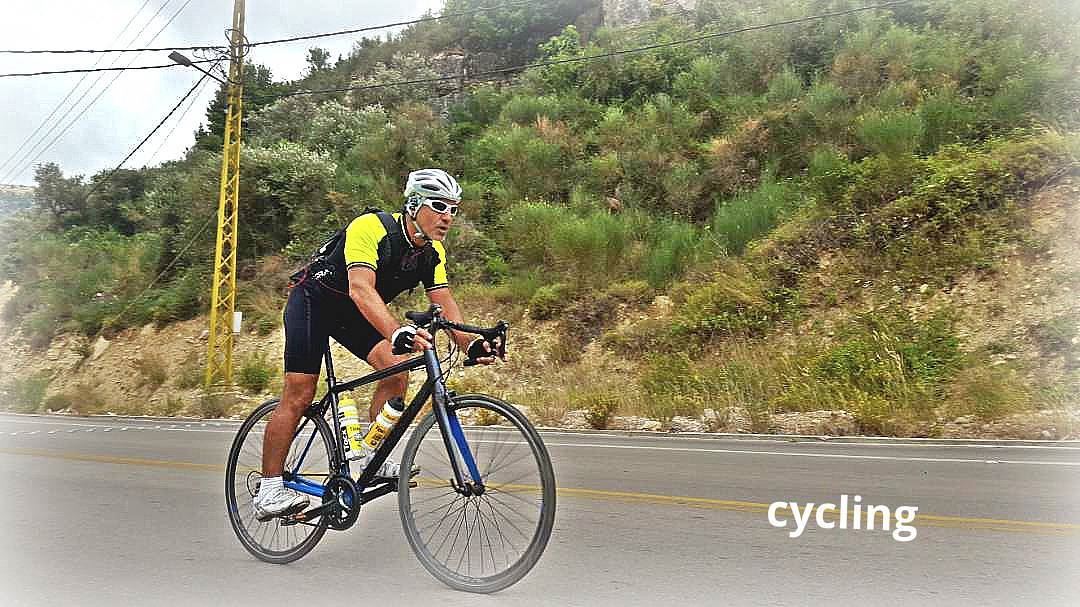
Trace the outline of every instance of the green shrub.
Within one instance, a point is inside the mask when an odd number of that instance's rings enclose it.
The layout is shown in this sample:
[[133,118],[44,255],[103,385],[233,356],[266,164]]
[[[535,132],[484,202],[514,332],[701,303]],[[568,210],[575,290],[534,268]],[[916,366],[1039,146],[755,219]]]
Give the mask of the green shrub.
[[538,271],[527,271],[523,273],[511,275],[496,287],[492,295],[495,300],[504,303],[521,303],[530,301],[538,289],[542,287],[544,283]]
[[503,105],[501,113],[501,119],[523,126],[528,126],[534,123],[538,117],[543,116],[554,118],[559,118],[559,104],[556,98],[548,96],[516,95]]
[[824,147],[815,149],[811,156],[809,168],[809,179],[827,206],[834,206],[843,196],[854,175],[854,170],[846,155],[833,148]]
[[697,259],[707,257],[716,252],[714,235],[700,229],[692,224],[676,219],[661,219],[650,232],[647,242],[649,254],[645,257],[643,271],[650,286],[660,288],[670,284],[679,278]]
[[6,409],[17,412],[28,413],[38,411],[45,397],[46,390],[52,379],[52,373],[48,370],[43,370],[26,377],[9,380],[2,390]]
[[800,199],[800,192],[792,183],[766,179],[753,191],[740,195],[717,206],[711,225],[714,237],[722,243],[728,254],[735,255],[741,254],[750,242],[770,231],[781,220],[785,213],[793,209]]
[[771,78],[769,82],[766,98],[773,103],[785,103],[793,101],[800,97],[803,91],[803,84],[802,79],[789,65]]
[[606,429],[608,425],[618,410],[620,405],[618,396],[612,391],[601,389],[591,389],[580,393],[576,392],[571,394],[571,409],[585,409],[585,419],[593,429]]
[[266,352],[259,352],[245,358],[242,362],[238,372],[237,384],[250,393],[260,393],[266,389],[273,377],[279,373],[276,366],[268,361]]
[[923,136],[920,148],[924,153],[934,153],[945,145],[958,143],[970,137],[975,121],[975,111],[963,101],[952,88],[947,88],[931,94],[919,105],[918,112],[924,125]]
[[502,226],[497,233],[497,237],[503,249],[510,252],[515,262],[524,267],[545,268],[550,264],[549,249],[552,235],[557,226],[572,219],[572,213],[567,209],[549,204],[537,202],[524,202],[510,209],[502,218]]
[[824,80],[819,80],[813,84],[803,99],[802,107],[820,127],[828,131],[838,130],[847,116],[843,111],[847,105],[848,98],[843,89],[831,82]]
[[861,143],[874,152],[893,157],[897,157],[910,154],[918,147],[923,138],[924,128],[921,116],[916,113],[904,111],[878,112],[874,111],[860,117],[856,129],[856,134]]
[[1024,382],[1015,369],[978,364],[970,367],[958,373],[949,386],[948,401],[948,413],[955,417],[967,415],[974,415],[983,420],[992,420],[1030,409],[1032,404],[1032,398],[1025,386]]
[[595,212],[583,217],[566,220],[553,228],[550,235],[549,252],[555,268],[577,285],[604,284],[620,275],[625,256],[632,238],[627,222],[619,216],[601,212]]
[[557,283],[538,288],[529,301],[529,313],[532,318],[539,320],[547,320],[555,317],[568,306],[573,295],[573,289],[565,283]]

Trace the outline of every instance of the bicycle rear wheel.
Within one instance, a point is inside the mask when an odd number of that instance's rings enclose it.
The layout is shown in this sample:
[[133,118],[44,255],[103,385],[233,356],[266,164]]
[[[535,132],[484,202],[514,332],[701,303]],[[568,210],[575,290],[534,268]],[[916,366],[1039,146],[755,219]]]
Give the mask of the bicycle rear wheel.
[[454,474],[433,413],[425,417],[415,429],[402,455],[401,470],[410,470],[414,464],[421,466],[416,488],[405,482],[399,483],[399,509],[405,534],[420,562],[437,579],[458,590],[489,594],[514,584],[530,571],[545,549],[553,527],[556,503],[555,481],[549,455],[538,433],[517,409],[506,403],[484,395],[460,395],[452,398],[447,411],[457,416],[486,488],[481,495],[464,496],[453,487]]
[[[259,406],[245,421],[235,437],[228,459],[225,483],[227,509],[231,525],[244,548],[257,558],[267,562],[282,564],[294,561],[305,555],[321,540],[329,524],[327,517],[319,517],[315,522],[285,525],[283,519],[277,518],[264,522],[257,521],[252,501],[257,492],[261,478],[264,430],[279,401],[274,399]],[[301,418],[285,462],[285,471],[297,470],[297,462],[302,462],[299,473],[309,480],[324,484],[334,471],[333,433],[324,419],[307,411]]]

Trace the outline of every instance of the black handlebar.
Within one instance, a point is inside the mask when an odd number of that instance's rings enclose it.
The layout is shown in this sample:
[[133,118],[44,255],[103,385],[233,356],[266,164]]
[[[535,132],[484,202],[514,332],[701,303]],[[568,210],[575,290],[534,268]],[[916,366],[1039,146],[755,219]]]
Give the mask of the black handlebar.
[[[412,311],[405,312],[405,317],[419,327],[427,329],[433,332],[442,329],[449,329],[479,335],[495,346],[495,354],[501,359],[505,360],[506,350],[506,338],[509,325],[506,321],[500,320],[493,328],[485,328],[456,323],[442,317],[442,306],[433,303],[426,312]],[[464,362],[464,366],[471,366],[477,363],[473,359],[468,359]]]

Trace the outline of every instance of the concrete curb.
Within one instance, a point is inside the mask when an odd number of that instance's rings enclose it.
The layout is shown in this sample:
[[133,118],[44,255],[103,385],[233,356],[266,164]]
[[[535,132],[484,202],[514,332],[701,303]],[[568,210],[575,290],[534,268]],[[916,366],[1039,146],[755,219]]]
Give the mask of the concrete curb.
[[[602,436],[691,439],[787,442],[812,442],[816,443],[902,445],[935,446],[1042,447],[1050,447],[1080,449],[1080,440],[1058,440],[985,439],[912,438],[906,437],[799,435],[721,433],[665,432],[623,430],[572,429],[537,425],[538,430],[547,434],[591,434]],[[167,423],[223,423],[240,424],[243,419],[146,416],[43,414],[37,413],[29,414],[4,412],[4,415],[58,419],[134,420]]]

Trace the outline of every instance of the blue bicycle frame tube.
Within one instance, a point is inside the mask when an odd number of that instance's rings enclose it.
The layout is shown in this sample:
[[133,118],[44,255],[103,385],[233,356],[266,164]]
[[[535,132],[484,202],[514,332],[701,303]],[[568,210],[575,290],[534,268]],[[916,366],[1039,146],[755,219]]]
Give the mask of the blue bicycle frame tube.
[[325,492],[325,486],[319,483],[316,483],[298,475],[294,475],[292,479],[284,481],[283,485],[287,488],[303,493],[317,497],[322,498]]
[[456,480],[460,483],[465,480],[461,472],[458,458],[455,453],[460,455],[475,483],[482,484],[480,476],[475,461],[466,441],[456,416],[448,413],[446,390],[442,380],[439,361],[435,350],[432,348],[424,351],[425,360],[429,377],[433,378],[433,410],[441,430],[444,442]]

